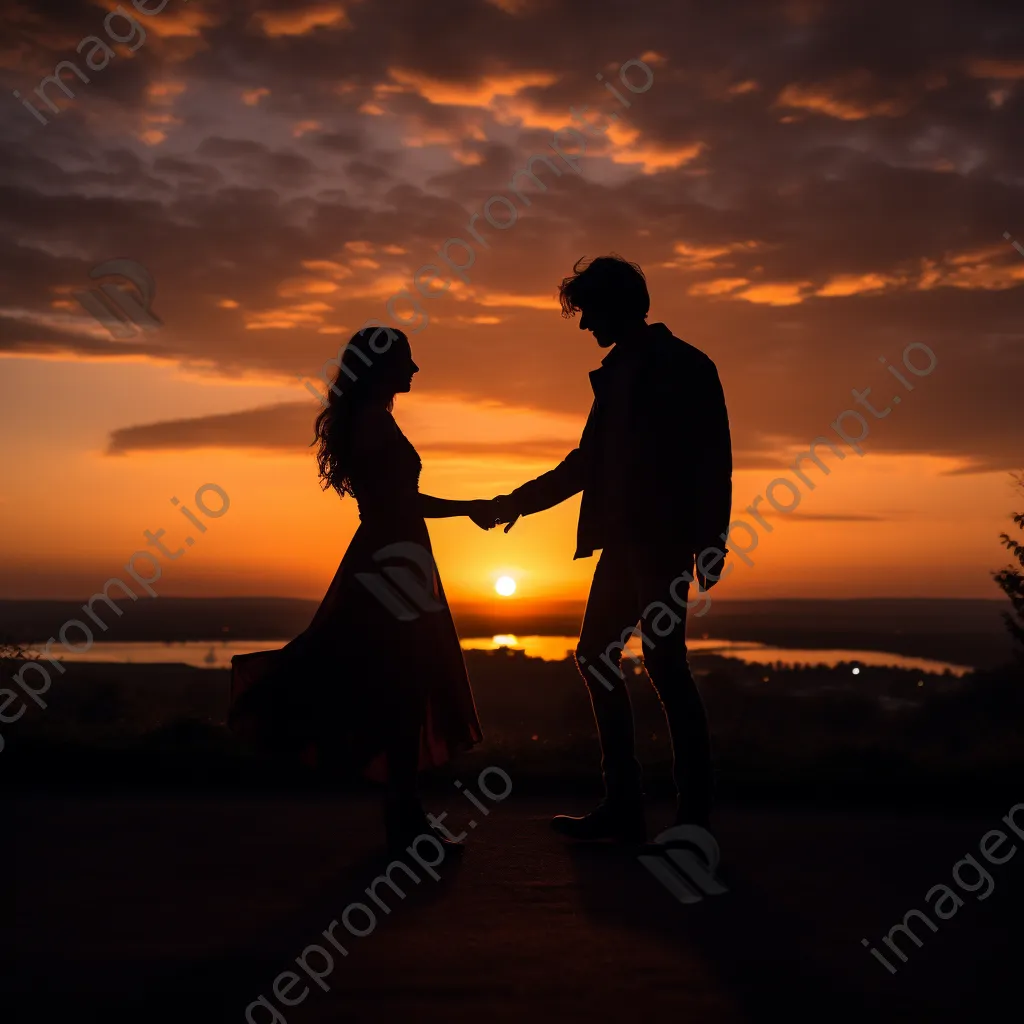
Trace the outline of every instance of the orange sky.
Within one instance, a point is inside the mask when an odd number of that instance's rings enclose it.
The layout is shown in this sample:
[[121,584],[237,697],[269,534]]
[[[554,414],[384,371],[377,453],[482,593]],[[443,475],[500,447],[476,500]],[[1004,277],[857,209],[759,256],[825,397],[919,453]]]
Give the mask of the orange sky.
[[[85,597],[120,570],[147,530],[163,528],[176,548],[190,527],[170,502],[212,482],[228,491],[232,506],[156,584],[161,595],[322,595],[356,526],[354,503],[320,491],[308,443],[318,405],[303,385],[368,316],[407,326],[421,371],[395,416],[424,459],[421,489],[445,497],[492,497],[547,469],[576,444],[590,403],[587,375],[604,353],[557,310],[556,287],[578,257],[616,251],[645,267],[656,320],[713,356],[727,392],[735,450],[736,516],[819,435],[868,387],[877,409],[902,396],[863,444],[802,498],[720,586],[720,597],[998,596],[989,574],[1005,562],[998,538],[1016,504],[1008,471],[1018,465],[1024,260],[1001,234],[1022,236],[1018,146],[1024,63],[996,47],[984,15],[937,27],[928,48],[909,45],[912,20],[889,25],[902,47],[899,67],[844,3],[769,3],[687,21],[669,3],[631,10],[629,24],[583,23],[542,3],[472,0],[457,5],[458,38],[409,4],[403,18],[373,2],[259,7],[240,19],[216,1],[185,8],[173,0],[160,15],[138,16],[148,38],[132,55],[123,49],[43,126],[12,99],[4,109],[4,277],[0,285],[0,427],[5,471],[0,487],[0,597]],[[499,574],[518,579],[517,601],[584,598],[595,560],[572,561],[578,500],[487,535],[463,519],[430,524],[447,592],[455,601],[490,599]],[[0,73],[25,95],[103,21],[104,8],[82,3],[57,17],[19,9]],[[118,256],[138,260],[154,278],[160,330],[115,340],[72,297],[92,285],[90,267]],[[908,392],[881,365],[927,343],[938,364]],[[437,254],[453,236],[474,246],[464,281]],[[537,154],[542,189],[513,175]],[[571,51],[556,45],[571,28],[586,39]],[[442,274],[416,288],[417,272],[429,263]]]

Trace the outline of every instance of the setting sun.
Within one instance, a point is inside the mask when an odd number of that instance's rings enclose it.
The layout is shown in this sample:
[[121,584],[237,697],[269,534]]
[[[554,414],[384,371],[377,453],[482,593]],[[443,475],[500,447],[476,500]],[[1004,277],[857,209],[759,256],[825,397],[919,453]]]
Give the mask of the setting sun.
[[513,595],[516,590],[516,583],[514,579],[508,576],[502,576],[495,582],[495,589],[498,594],[505,597]]

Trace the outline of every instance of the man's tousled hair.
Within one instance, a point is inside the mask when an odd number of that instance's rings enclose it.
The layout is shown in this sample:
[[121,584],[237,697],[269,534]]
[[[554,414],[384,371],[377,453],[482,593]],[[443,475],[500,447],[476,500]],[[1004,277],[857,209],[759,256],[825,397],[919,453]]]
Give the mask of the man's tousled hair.
[[639,265],[614,254],[598,257],[589,262],[583,256],[573,267],[574,273],[560,282],[559,295],[563,317],[572,318],[577,311],[597,308],[623,319],[646,318],[650,308],[650,298],[644,274]]

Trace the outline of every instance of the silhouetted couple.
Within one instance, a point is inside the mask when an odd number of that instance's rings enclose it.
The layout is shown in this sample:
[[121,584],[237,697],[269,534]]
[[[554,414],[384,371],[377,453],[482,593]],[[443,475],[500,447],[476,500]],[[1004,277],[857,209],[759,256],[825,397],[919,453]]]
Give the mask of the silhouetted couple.
[[[557,816],[551,824],[574,839],[642,842],[646,838],[641,770],[635,755],[632,709],[620,663],[624,645],[639,623],[644,660],[667,716],[674,754],[673,772],[679,795],[675,823],[708,826],[712,794],[710,743],[704,708],[686,659],[685,618],[689,583],[708,589],[722,576],[731,501],[731,444],[724,396],[713,361],[660,324],[646,324],[651,299],[640,267],[613,256],[578,263],[559,288],[563,317],[581,314],[580,327],[611,351],[590,375],[595,397],[580,443],[555,469],[491,501],[451,501],[419,493],[420,458],[390,415],[396,394],[409,391],[416,368],[406,335],[386,328],[359,331],[346,346],[327,404],[317,420],[318,461],[323,485],[357,498],[361,523],[309,628],[282,650],[233,658],[231,724],[273,748],[352,768],[386,783],[385,817],[389,843],[396,850],[430,829],[448,844],[452,835],[429,821],[417,796],[417,771],[440,764],[483,738],[459,642],[431,552],[424,518],[467,516],[483,530],[543,511],[583,491],[575,559],[601,550],[577,649],[577,663],[590,694],[600,739],[606,798],[596,810],[581,817]],[[412,561],[428,574],[424,582],[408,567]],[[695,567],[696,555],[709,549],[715,554]]]

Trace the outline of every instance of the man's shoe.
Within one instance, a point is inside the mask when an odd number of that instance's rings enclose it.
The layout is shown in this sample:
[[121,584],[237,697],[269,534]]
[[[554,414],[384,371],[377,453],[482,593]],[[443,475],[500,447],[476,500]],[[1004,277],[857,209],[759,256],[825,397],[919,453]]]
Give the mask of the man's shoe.
[[710,809],[705,805],[697,808],[681,799],[677,799],[676,810],[673,821],[674,826],[693,825],[710,831]]
[[551,825],[554,830],[567,838],[579,841],[613,840],[624,843],[639,844],[646,842],[647,834],[643,802],[639,800],[624,802],[602,802],[594,811],[579,817],[560,815],[552,818]]
[[397,856],[407,851],[417,838],[424,835],[432,837],[440,843],[446,852],[462,853],[464,846],[462,840],[450,838],[439,829],[431,825],[419,801],[403,801],[401,802],[388,802],[385,808],[385,818],[387,845],[390,853]]

